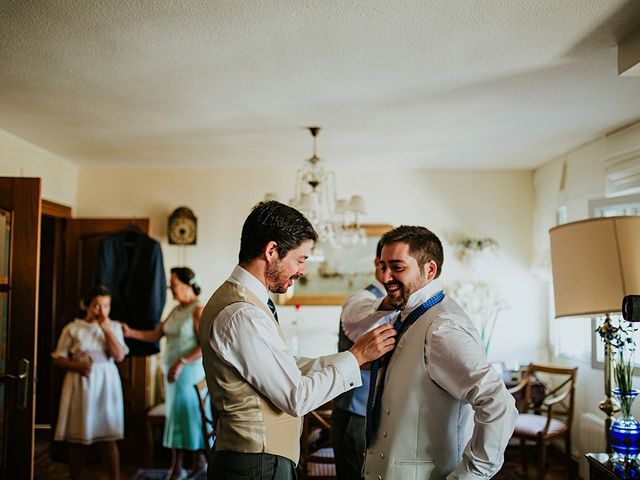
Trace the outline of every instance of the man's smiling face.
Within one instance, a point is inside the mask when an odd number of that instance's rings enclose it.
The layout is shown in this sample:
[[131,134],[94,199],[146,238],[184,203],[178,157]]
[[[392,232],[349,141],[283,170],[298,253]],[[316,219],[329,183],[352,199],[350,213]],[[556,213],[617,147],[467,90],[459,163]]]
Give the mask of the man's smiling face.
[[427,284],[427,275],[425,272],[425,267],[420,267],[416,259],[409,254],[409,243],[398,241],[383,246],[380,261],[380,268],[382,276],[382,283],[384,284],[387,294],[388,301],[395,309],[404,309],[411,294],[423,287]]

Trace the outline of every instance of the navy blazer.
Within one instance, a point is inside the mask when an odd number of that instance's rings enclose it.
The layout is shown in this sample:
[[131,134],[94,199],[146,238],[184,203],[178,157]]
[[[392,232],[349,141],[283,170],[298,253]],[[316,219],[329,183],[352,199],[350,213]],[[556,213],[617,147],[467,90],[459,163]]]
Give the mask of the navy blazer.
[[[153,329],[159,324],[166,299],[166,279],[161,248],[159,243],[140,231],[135,229],[126,229],[104,238],[99,246],[96,282],[106,285],[112,292],[111,318],[124,322],[136,329]],[[159,343],[144,342],[132,339],[125,339],[132,355],[151,355],[159,352]]]

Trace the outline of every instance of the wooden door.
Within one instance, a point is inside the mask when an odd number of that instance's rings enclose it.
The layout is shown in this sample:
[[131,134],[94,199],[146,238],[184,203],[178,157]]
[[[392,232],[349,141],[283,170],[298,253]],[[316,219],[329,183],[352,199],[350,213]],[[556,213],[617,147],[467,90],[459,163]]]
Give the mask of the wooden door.
[[[93,219],[71,219],[67,221],[66,244],[66,260],[64,312],[60,317],[62,325],[56,325],[56,333],[58,337],[65,324],[78,315],[78,303],[83,291],[92,284],[95,274],[99,245],[102,239],[134,224],[144,233],[149,234],[149,219],[118,219],[97,218]],[[148,357],[128,357],[118,365],[123,385],[125,420],[125,438],[120,445],[120,452],[123,463],[134,464],[141,459],[140,449],[146,444],[145,417],[150,393],[148,389]]]
[[14,178],[0,177],[0,478],[33,479],[34,425],[35,406],[34,397],[34,381],[36,342],[37,312],[41,201],[41,180],[34,178]]

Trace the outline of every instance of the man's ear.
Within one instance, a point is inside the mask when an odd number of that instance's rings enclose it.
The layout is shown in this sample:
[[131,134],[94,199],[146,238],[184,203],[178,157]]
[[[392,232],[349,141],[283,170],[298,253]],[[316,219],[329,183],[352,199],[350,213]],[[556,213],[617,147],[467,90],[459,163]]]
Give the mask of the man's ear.
[[425,276],[429,282],[434,279],[435,279],[438,272],[438,268],[436,263],[434,260],[430,260],[425,264],[424,269]]
[[278,244],[274,241],[269,241],[265,246],[263,250],[263,253],[267,261],[271,261],[274,260],[279,259]]

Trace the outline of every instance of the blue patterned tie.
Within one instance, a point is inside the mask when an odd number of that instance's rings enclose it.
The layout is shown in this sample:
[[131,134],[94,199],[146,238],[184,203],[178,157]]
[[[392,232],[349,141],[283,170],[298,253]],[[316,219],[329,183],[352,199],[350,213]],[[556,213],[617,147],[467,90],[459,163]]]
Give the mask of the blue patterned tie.
[[279,323],[278,317],[277,313],[276,308],[272,300],[269,298],[267,302],[267,304],[277,323],[278,322]]
[[[384,375],[380,381],[380,385],[376,388],[377,375],[382,368],[387,366],[393,352],[393,350],[384,356],[372,362],[370,370],[370,384],[367,404],[366,425],[366,446],[370,446],[379,422],[380,409],[380,405],[384,384]],[[414,309],[406,318],[402,323],[400,312],[393,324],[394,329],[398,332],[396,338],[396,346],[401,336],[407,328],[411,325],[431,307],[440,302],[444,297],[444,292],[440,291],[431,297],[421,305]]]

